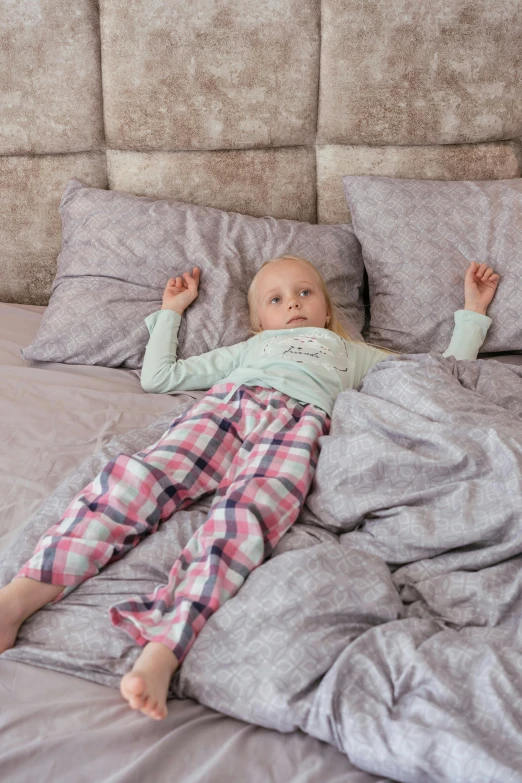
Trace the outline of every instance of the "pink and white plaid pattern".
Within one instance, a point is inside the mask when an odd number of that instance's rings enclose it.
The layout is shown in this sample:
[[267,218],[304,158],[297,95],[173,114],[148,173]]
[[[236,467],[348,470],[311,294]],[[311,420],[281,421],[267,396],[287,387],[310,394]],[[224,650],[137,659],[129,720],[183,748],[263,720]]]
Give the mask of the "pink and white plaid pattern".
[[166,644],[181,663],[207,619],[240,588],[249,573],[268,557],[286,531],[295,522],[309,490],[318,458],[318,438],[329,431],[330,420],[326,413],[311,404],[303,404],[274,389],[241,386],[227,399],[234,385],[221,383],[175,420],[159,440],[148,449],[131,456],[121,455],[109,462],[95,478],[72,502],[61,520],[40,539],[34,554],[17,575],[66,586],[56,601],[111,562],[122,557],[145,536],[156,531],[160,523],[204,494],[215,492],[208,518],[196,532],[171,568],[168,584],[158,586],[152,594],[136,597],[110,608],[112,622],[126,631],[142,646],[150,640]]

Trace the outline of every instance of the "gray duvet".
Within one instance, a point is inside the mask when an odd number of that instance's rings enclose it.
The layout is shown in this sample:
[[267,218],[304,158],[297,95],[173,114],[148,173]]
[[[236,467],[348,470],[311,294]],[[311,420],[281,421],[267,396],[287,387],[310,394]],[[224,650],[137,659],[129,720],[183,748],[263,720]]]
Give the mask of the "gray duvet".
[[[323,439],[315,485],[299,521],[282,540],[273,557],[250,575],[241,591],[209,620],[171,685],[173,697],[189,697],[224,714],[285,733],[299,729],[338,748],[359,768],[405,782],[508,783],[522,781],[522,631],[518,629],[522,598],[522,368],[491,361],[464,362],[429,355],[392,357],[376,366],[365,378],[361,390],[342,393],[336,402],[330,435]],[[130,637],[110,625],[108,606],[131,595],[148,592],[165,579],[174,558],[206,514],[205,502],[178,513],[128,555],[85,583],[59,604],[42,610],[23,626],[18,645],[3,657],[65,672],[114,687],[140,652]],[[174,407],[149,426],[118,436],[74,472],[50,497],[2,557],[0,576],[5,583],[30,553],[40,533],[57,520],[71,498],[113,453],[138,451],[159,436],[175,413],[189,402],[172,400]]]

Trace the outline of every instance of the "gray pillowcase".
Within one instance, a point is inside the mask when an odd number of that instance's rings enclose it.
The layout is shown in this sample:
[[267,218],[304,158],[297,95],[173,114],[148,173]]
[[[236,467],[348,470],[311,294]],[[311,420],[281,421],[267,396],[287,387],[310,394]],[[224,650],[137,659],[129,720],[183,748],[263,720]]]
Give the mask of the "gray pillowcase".
[[341,319],[357,340],[364,322],[362,291],[364,270],[360,246],[350,225],[318,225],[271,218],[256,218],[209,208],[88,187],[77,180],[70,180],[61,201],[62,245],[50,302],[34,342],[21,352],[25,359],[32,360],[140,368],[149,336],[144,317],[160,308],[163,290],[168,279],[198,266],[201,270],[200,294],[183,315],[178,356],[182,358],[243,341],[250,336],[247,293],[251,279],[264,261],[287,253],[304,257],[316,265],[340,309]]
[[454,324],[453,313],[464,306],[464,276],[470,261],[485,262],[500,274],[500,282],[487,314],[493,321],[482,349],[486,352],[515,351],[522,349],[522,288],[519,281],[522,268],[522,179],[482,181],[436,181],[397,179],[382,177],[344,176],[343,183],[356,234],[361,243],[369,282],[370,324],[366,337],[371,342],[400,351],[413,352],[443,351],[448,347]]

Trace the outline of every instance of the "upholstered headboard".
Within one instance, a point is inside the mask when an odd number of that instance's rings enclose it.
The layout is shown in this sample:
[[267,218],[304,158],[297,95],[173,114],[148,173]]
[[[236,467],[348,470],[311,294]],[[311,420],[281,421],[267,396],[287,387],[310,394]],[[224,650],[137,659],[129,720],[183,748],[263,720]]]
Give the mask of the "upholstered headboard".
[[208,205],[257,216],[267,215],[319,222],[345,222],[350,219],[340,184],[342,174],[366,174],[435,179],[498,179],[522,176],[522,103],[520,43],[522,31],[521,0],[221,0],[4,0],[0,6],[0,301],[46,304],[55,270],[61,232],[57,208],[67,180],[74,177],[90,185]]

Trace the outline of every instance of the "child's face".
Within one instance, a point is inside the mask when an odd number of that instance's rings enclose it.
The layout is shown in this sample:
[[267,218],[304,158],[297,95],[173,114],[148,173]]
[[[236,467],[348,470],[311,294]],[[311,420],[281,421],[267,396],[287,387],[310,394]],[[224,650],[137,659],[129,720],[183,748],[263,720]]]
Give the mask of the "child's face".
[[256,296],[259,321],[263,330],[275,330],[302,327],[314,327],[325,328],[330,320],[324,295],[318,278],[313,269],[298,260],[284,259],[269,264],[262,269],[256,281]]

